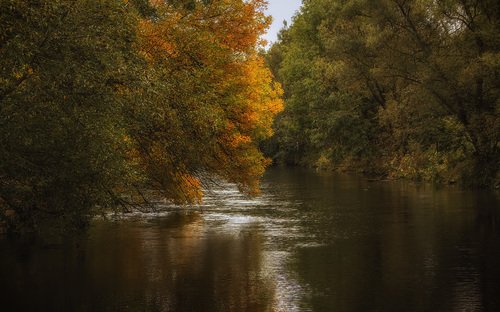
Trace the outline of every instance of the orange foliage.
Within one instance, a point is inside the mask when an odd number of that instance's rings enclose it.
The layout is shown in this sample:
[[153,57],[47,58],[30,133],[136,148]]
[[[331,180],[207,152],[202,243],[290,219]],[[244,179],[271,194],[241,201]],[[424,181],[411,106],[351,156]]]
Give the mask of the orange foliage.
[[272,122],[275,115],[283,109],[281,86],[274,81],[262,58],[257,51],[261,43],[259,39],[269,25],[270,19],[264,15],[265,0],[214,0],[206,5],[196,2],[195,8],[185,9],[160,1],[154,2],[158,17],[141,21],[139,33],[139,51],[149,65],[144,76],[159,89],[141,96],[145,99],[153,98],[156,114],[149,127],[154,128],[155,142],[151,143],[151,137],[135,135],[136,152],[129,155],[138,155],[139,161],[155,182],[158,188],[162,188],[167,196],[179,202],[195,202],[201,199],[200,174],[215,175],[236,183],[249,193],[257,193],[259,180],[269,162],[258,150],[257,142],[272,135]]

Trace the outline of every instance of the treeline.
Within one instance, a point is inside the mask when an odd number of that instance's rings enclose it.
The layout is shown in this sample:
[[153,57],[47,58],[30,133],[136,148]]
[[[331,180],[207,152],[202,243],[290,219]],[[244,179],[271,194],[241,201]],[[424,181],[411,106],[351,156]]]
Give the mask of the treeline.
[[463,184],[471,186],[490,187],[499,184],[500,130],[500,3],[496,0],[304,0],[302,8],[295,17],[291,26],[282,30],[278,42],[271,47],[267,54],[267,62],[285,90],[285,111],[276,120],[276,136],[266,144],[266,151],[279,162],[293,164],[361,171],[378,176]]
[[270,136],[273,117],[282,107],[280,87],[274,81],[257,50],[262,46],[259,38],[270,21],[263,13],[265,3],[261,0],[186,0],[182,1],[112,0],[0,0],[0,227],[19,232],[28,231],[42,232],[49,228],[66,230],[85,227],[92,216],[108,208],[141,209],[146,206],[152,191],[177,203],[195,203],[201,199],[202,184],[215,177],[232,181],[249,193],[258,192],[258,180],[269,162],[257,149],[257,142]]

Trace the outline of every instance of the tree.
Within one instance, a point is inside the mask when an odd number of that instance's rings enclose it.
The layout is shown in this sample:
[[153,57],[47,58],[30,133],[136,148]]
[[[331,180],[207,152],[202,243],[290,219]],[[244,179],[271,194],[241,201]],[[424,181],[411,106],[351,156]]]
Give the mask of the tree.
[[121,205],[127,208],[148,204],[150,191],[178,203],[194,203],[201,199],[201,184],[211,179],[224,178],[234,182],[250,193],[258,192],[258,180],[268,162],[257,149],[258,141],[271,135],[272,117],[281,109],[280,88],[273,80],[257,51],[261,35],[270,20],[263,15],[264,2],[260,0],[168,1],[70,1],[28,1],[7,0],[0,2],[0,111],[0,142],[4,148],[0,153],[0,219],[7,219],[12,231],[46,231],[48,227],[63,229],[85,227],[96,212]]
[[[291,115],[295,108],[315,102],[323,104],[336,100],[322,111],[318,109],[310,110],[300,116],[311,124],[321,124],[320,129],[331,129],[331,137],[320,136],[320,142],[336,143],[330,158],[345,159],[354,155],[361,159],[372,159],[368,167],[379,164],[388,175],[427,179],[455,180],[458,172],[465,182],[481,186],[493,185],[498,173],[499,161],[498,68],[497,64],[499,44],[496,34],[499,26],[497,2],[488,1],[423,1],[389,0],[366,1],[308,0],[288,32],[292,35],[281,64],[280,75],[285,87],[287,100],[285,115]],[[301,31],[309,28],[319,50],[310,62],[325,69],[322,74],[314,73],[309,65],[295,71],[290,69],[304,63],[303,56],[311,52],[306,48],[295,52],[300,45],[308,46],[310,39],[300,35]],[[326,85],[327,93],[314,92],[299,99],[299,104],[295,104],[295,96],[305,94],[300,86],[293,85],[308,81],[309,86]],[[319,150],[327,151],[326,145]],[[352,116],[347,119],[338,116]]]
[[[200,185],[202,181],[217,176],[236,183],[242,188],[252,193],[258,191],[258,179],[262,174],[268,162],[257,149],[257,141],[270,136],[273,116],[281,109],[280,87],[273,82],[270,74],[257,52],[259,37],[267,26],[268,20],[263,14],[264,2],[260,1],[221,1],[198,2],[188,7],[162,3],[156,6],[157,14],[154,19],[144,20],[141,24],[140,51],[148,63],[142,75],[145,85],[137,89],[139,99],[127,114],[138,127],[130,132],[135,162],[147,173],[146,181],[150,188],[165,190],[168,197],[180,202],[195,202],[201,199]],[[141,110],[145,115],[138,114]]]
[[128,179],[123,160],[115,151],[122,137],[119,113],[123,103],[116,89],[128,78],[126,74],[134,58],[133,47],[136,20],[135,16],[129,13],[123,3],[112,1],[5,1],[1,2],[0,71],[0,140],[2,147],[0,154],[0,211],[14,211],[16,215],[9,220],[13,231],[39,229],[43,223],[45,229],[62,224],[76,229],[87,223],[90,209],[96,204],[105,205],[109,203],[108,188],[118,179]]

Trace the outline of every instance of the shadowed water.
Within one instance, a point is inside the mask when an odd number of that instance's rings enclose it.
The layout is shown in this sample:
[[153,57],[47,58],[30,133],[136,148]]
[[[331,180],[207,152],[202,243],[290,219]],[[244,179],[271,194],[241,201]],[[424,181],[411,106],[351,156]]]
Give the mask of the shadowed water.
[[66,245],[46,247],[0,238],[0,311],[267,311],[500,311],[500,202],[496,193],[463,191],[452,188],[438,189],[428,186],[397,182],[367,182],[364,178],[334,174],[321,174],[306,170],[272,169],[264,177],[262,197],[250,199],[240,194],[232,185],[222,185],[210,191],[202,207],[184,212],[165,212],[154,214],[133,214],[109,220],[96,220],[86,237]]

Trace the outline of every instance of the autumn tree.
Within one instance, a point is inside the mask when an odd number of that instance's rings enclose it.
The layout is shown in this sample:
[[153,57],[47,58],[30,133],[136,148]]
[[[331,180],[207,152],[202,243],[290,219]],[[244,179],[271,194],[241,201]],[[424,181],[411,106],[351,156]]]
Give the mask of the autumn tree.
[[154,18],[141,20],[139,31],[139,52],[147,63],[142,74],[143,81],[134,92],[137,100],[125,113],[137,128],[130,129],[131,159],[144,174],[144,181],[148,188],[163,190],[166,196],[178,202],[195,202],[201,200],[201,184],[217,176],[236,183],[244,190],[253,193],[258,191],[258,179],[262,174],[268,162],[257,149],[258,141],[271,135],[272,117],[281,109],[280,88],[273,80],[257,51],[260,36],[264,31],[269,21],[263,14],[264,1],[249,1],[219,0],[207,2],[200,1],[182,2],[157,2],[155,6],[156,13]]
[[84,227],[96,212],[115,207],[145,207],[152,193],[179,203],[194,203],[201,199],[202,184],[210,180],[222,178],[232,181],[250,193],[258,192],[258,180],[268,162],[257,149],[258,140],[270,136],[273,116],[281,109],[280,88],[274,81],[257,52],[261,36],[270,20],[263,13],[265,3],[261,1],[220,0],[208,1],[145,1],[84,0],[32,1],[6,0],[0,2],[0,125],[0,222],[7,223],[12,231],[31,231],[46,232],[48,228],[69,229]]

